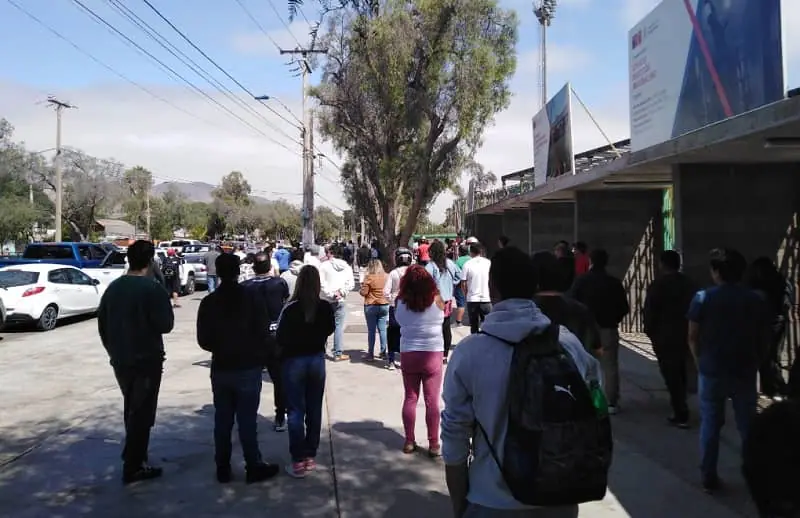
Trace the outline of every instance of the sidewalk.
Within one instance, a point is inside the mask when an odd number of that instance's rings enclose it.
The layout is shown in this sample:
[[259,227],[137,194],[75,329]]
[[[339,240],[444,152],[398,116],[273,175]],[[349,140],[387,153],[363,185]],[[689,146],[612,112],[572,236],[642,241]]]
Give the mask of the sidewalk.
[[[224,487],[214,482],[212,429],[213,424],[207,355],[194,344],[194,321],[199,295],[185,301],[174,332],[167,339],[168,356],[158,418],[151,447],[152,459],[165,467],[164,480],[125,488],[119,484],[119,441],[122,435],[120,398],[92,321],[0,345],[0,395],[4,399],[0,417],[0,515],[19,518],[98,516],[128,517],[155,516],[231,517],[264,516],[442,518],[451,516],[442,464],[423,455],[404,455],[401,418],[402,386],[400,373],[362,362],[357,352],[366,346],[359,296],[353,295],[349,301],[344,348],[354,353],[350,362],[329,363],[323,440],[319,454],[319,471],[302,481],[283,476],[262,485],[243,485],[241,467],[236,465],[238,480]],[[668,408],[654,362],[628,348],[622,354],[624,412],[613,419],[616,448],[609,493],[605,501],[584,505],[580,516],[648,518],[720,518],[753,516],[737,470],[735,430],[722,448],[722,474],[732,487],[728,494],[713,499],[701,493],[697,485],[697,430],[676,430],[663,425]],[[262,399],[260,437],[264,456],[272,462],[288,462],[288,434],[272,432],[272,390],[266,381]],[[423,412],[420,406],[417,435],[425,438]],[[461,327],[453,334],[463,337],[469,330]]]

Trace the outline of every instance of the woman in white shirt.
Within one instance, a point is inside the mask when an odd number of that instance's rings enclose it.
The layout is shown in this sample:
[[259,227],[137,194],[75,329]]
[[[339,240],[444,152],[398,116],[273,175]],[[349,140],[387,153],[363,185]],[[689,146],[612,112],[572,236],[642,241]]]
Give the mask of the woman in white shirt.
[[387,329],[388,351],[388,359],[386,368],[390,370],[395,370],[399,364],[397,360],[396,355],[400,353],[400,343],[401,331],[395,316],[396,301],[400,290],[400,282],[412,262],[412,254],[410,250],[406,248],[398,248],[395,254],[395,261],[396,267],[392,270],[387,278],[386,284],[384,288],[384,294],[389,302],[389,317]]
[[439,428],[440,420],[439,400],[441,395],[444,341],[442,334],[442,323],[444,316],[444,303],[440,297],[434,280],[422,266],[412,264],[401,279],[395,314],[396,319],[401,329],[400,349],[401,353],[401,364],[405,393],[402,413],[405,435],[404,453],[413,453],[417,449],[415,434],[416,409],[421,387],[424,396],[430,457],[440,456]]

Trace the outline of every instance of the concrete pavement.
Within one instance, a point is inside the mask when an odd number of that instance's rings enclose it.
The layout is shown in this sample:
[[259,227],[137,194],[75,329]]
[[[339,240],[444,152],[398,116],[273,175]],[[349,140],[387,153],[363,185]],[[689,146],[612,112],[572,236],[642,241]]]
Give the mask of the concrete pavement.
[[[402,517],[439,518],[451,516],[442,464],[423,455],[402,455],[401,390],[400,373],[362,362],[359,353],[366,345],[360,299],[355,293],[349,297],[345,347],[353,353],[351,361],[328,365],[325,417],[318,472],[301,481],[282,476],[262,485],[243,485],[241,467],[237,466],[238,481],[224,487],[214,481],[211,401],[207,354],[196,346],[194,331],[196,310],[202,293],[183,299],[184,307],[178,310],[176,328],[167,338],[167,357],[158,418],[151,445],[151,457],[166,469],[163,480],[125,488],[119,483],[119,456],[122,433],[121,398],[97,334],[95,319],[68,324],[48,333],[9,333],[0,343],[0,517],[157,516],[217,516]],[[609,493],[604,501],[584,505],[580,516],[650,518],[723,518],[753,515],[738,472],[735,431],[728,429],[721,453],[722,474],[731,490],[715,499],[702,494],[697,485],[697,430],[682,431],[666,427],[667,399],[646,343],[635,340],[621,354],[623,377],[623,412],[614,418],[616,448]],[[272,391],[267,380],[263,393],[260,435],[263,453],[270,462],[288,462],[288,435],[272,431]],[[425,437],[421,406],[417,435]],[[469,329],[459,328],[453,334],[464,337]]]

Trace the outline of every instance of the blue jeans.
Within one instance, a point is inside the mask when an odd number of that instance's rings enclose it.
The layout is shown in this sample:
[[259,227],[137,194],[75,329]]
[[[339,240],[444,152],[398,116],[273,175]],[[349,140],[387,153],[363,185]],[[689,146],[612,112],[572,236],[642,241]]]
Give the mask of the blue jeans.
[[376,328],[378,332],[380,340],[380,353],[384,355],[387,351],[387,327],[389,312],[389,304],[385,305],[364,305],[364,311],[368,332],[368,355],[374,355],[374,351],[376,338]]
[[717,468],[719,453],[720,432],[725,420],[725,405],[727,398],[731,399],[736,423],[742,442],[746,439],[752,420],[756,413],[758,396],[755,372],[750,376],[735,378],[712,377],[700,374],[698,387],[699,407],[701,420],[700,429],[701,470],[705,480],[714,480],[717,476]]
[[218,466],[230,465],[232,450],[231,436],[235,418],[238,429],[239,438],[245,461],[248,466],[260,463],[262,459],[257,438],[257,421],[262,385],[262,370],[258,368],[243,370],[212,370],[211,377],[215,415],[214,437],[215,445],[215,459]]
[[343,350],[343,331],[346,314],[346,304],[344,300],[339,300],[341,301],[331,303],[335,318],[335,324],[334,339],[333,352],[334,356],[341,355]]
[[308,458],[315,458],[319,446],[322,420],[322,408],[326,373],[324,352],[316,355],[292,357],[285,358],[282,365],[283,387],[285,392],[288,414],[287,420],[290,452],[293,462],[298,462]]
[[207,289],[208,293],[210,293],[214,292],[217,286],[217,276],[215,275],[207,275]]

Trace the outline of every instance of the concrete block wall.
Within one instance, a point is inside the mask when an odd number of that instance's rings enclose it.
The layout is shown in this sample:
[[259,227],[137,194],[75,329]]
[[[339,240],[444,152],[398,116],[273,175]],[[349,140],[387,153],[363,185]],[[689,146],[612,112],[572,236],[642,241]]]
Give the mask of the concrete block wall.
[[656,275],[658,257],[661,252],[663,228],[662,209],[663,195],[661,189],[647,190],[608,190],[598,191],[578,191],[577,196],[577,238],[587,243],[590,249],[603,248],[609,252],[609,272],[622,279],[628,293],[631,312],[622,325],[622,330],[630,332],[642,332],[642,311],[647,288]]
[[550,251],[558,241],[563,240],[570,242],[574,241],[575,231],[575,206],[573,202],[564,202],[562,203],[536,203],[530,205],[530,225],[529,229],[530,237],[530,253],[545,250]]
[[474,216],[474,231],[473,235],[487,248],[487,255],[491,256],[497,248],[497,240],[499,236],[503,234],[503,216],[492,214],[479,214]]
[[[684,271],[702,286],[711,284],[708,266],[708,253],[714,247],[728,247],[737,249],[750,261],[760,256],[767,256],[774,260],[788,280],[794,284],[799,293],[800,289],[800,163],[777,164],[685,164],[675,167],[674,182],[676,214],[676,242],[683,255]],[[796,311],[791,317],[787,337],[788,351],[795,351],[800,345],[800,324]],[[791,353],[786,361],[793,361]]]
[[529,227],[529,215],[527,210],[511,210],[503,212],[503,230],[502,234],[508,237],[510,245],[517,247],[525,252],[529,252],[529,242],[530,238]]

